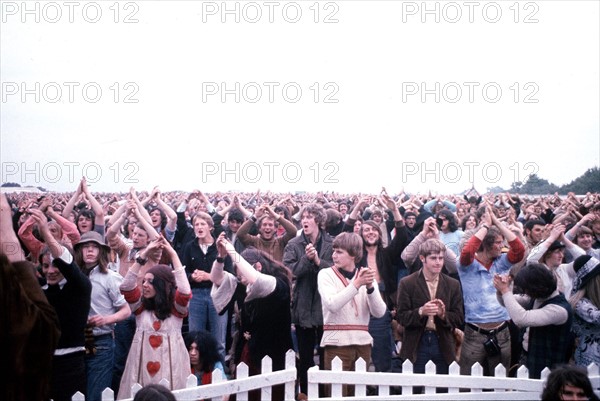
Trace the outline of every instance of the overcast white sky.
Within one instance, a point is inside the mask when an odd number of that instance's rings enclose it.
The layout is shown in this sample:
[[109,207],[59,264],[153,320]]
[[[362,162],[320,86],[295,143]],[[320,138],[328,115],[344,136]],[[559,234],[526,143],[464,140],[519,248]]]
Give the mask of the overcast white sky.
[[26,2],[1,1],[0,39],[2,180],[60,191],[73,190],[84,173],[95,191],[126,191],[132,185],[139,189],[186,190],[242,190],[374,192],[384,185],[391,191],[457,193],[474,185],[481,192],[495,185],[506,187],[534,172],[557,185],[566,184],[600,162],[599,1],[489,1],[463,2],[358,1],[234,2],[168,1]]

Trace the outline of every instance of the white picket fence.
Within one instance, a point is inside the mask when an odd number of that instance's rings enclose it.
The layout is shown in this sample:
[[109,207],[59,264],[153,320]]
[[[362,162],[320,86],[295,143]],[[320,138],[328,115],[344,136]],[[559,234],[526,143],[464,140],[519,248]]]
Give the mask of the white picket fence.
[[[263,358],[260,375],[249,376],[248,366],[244,363],[238,364],[236,368],[236,380],[226,380],[222,371],[217,369],[213,371],[211,384],[198,386],[196,376],[190,375],[187,380],[186,388],[172,391],[178,401],[195,401],[203,399],[217,401],[222,401],[223,397],[232,394],[237,394],[237,401],[248,401],[248,391],[260,389],[261,393],[261,400],[271,400],[271,386],[285,384],[285,401],[295,401],[296,369],[296,358],[294,350],[289,350],[286,354],[285,369],[273,372],[271,358],[267,357]],[[115,397],[113,390],[107,387],[102,394],[102,401],[114,401]],[[85,396],[78,392],[72,397],[72,401],[85,401]],[[131,387],[133,396],[143,387],[138,384]],[[169,387],[169,382],[164,379],[159,383]],[[132,397],[123,401],[132,401]]]
[[[320,400],[336,401],[361,400],[465,400],[535,400],[540,399],[546,377],[551,371],[547,368],[543,370],[541,379],[528,379],[528,369],[523,366],[518,369],[516,378],[506,376],[506,370],[502,365],[498,365],[493,376],[483,376],[483,369],[479,363],[473,364],[471,376],[461,375],[459,365],[455,362],[450,365],[449,375],[437,375],[435,364],[431,361],[426,364],[425,374],[414,374],[412,363],[408,360],[403,363],[401,373],[368,372],[366,362],[360,357],[356,362],[354,371],[342,371],[342,361],[337,357],[332,360],[332,370],[321,370],[317,367],[310,368],[308,372],[308,397],[309,401]],[[591,363],[588,367],[588,374],[596,391],[600,390],[600,378],[599,367]],[[318,385],[331,383],[331,397],[319,398]],[[342,396],[343,384],[354,384],[354,397]],[[376,389],[378,395],[371,396],[367,395],[367,386]],[[424,394],[413,394],[413,387],[424,387]],[[436,393],[436,388],[446,388],[449,393]],[[392,388],[402,390],[402,394],[390,394]]]
[[[495,377],[483,376],[483,368],[477,363],[472,367],[472,376],[460,376],[458,364],[454,363],[450,366],[449,375],[436,375],[435,366],[432,362],[427,363],[425,374],[414,374],[412,363],[407,360],[402,366],[402,373],[368,372],[366,362],[361,358],[357,360],[354,372],[342,371],[342,361],[336,357],[332,362],[332,370],[321,370],[316,366],[308,370],[308,400],[353,401],[407,400],[538,400],[543,389],[546,376],[550,373],[549,369],[543,370],[541,379],[528,379],[528,369],[521,367],[517,372],[517,378],[507,377],[503,365],[498,365],[495,371]],[[285,385],[285,401],[294,401],[296,380],[296,359],[294,350],[289,350],[286,355],[286,366],[284,370],[273,372],[270,357],[263,358],[261,375],[249,376],[247,364],[241,363],[237,366],[237,378],[227,381],[220,370],[215,370],[212,376],[213,384],[197,386],[197,379],[193,374],[188,377],[186,389],[172,390],[178,401],[196,401],[202,399],[220,401],[227,395],[237,394],[237,401],[248,401],[248,391],[261,389],[261,400],[270,401],[272,386],[281,384]],[[591,363],[588,367],[588,375],[597,394],[600,394],[600,367]],[[331,398],[319,398],[318,384],[331,384]],[[356,388],[354,397],[342,396],[342,384],[352,384]],[[114,401],[115,396],[111,388],[106,388],[102,395],[102,401]],[[71,401],[85,401],[85,395],[76,392]],[[413,387],[424,387],[424,394],[412,394]],[[133,395],[143,387],[137,383],[132,388]],[[447,388],[448,393],[436,394],[436,388]],[[367,387],[376,391],[378,395],[367,395]],[[402,394],[391,394],[392,390],[402,389]],[[169,387],[169,382],[164,379],[159,383]]]

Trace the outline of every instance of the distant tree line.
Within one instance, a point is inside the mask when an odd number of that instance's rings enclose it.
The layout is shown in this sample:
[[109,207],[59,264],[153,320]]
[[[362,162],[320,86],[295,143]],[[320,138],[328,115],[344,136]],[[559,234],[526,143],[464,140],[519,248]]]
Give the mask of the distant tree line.
[[567,184],[560,186],[555,185],[547,180],[540,177],[535,174],[531,174],[525,182],[518,181],[511,184],[510,189],[504,190],[504,189],[498,191],[499,187],[487,189],[492,192],[503,192],[507,191],[511,193],[528,194],[550,194],[557,193],[564,196],[570,192],[577,194],[584,194],[588,192],[600,192],[600,168],[594,167],[587,170],[584,174]]

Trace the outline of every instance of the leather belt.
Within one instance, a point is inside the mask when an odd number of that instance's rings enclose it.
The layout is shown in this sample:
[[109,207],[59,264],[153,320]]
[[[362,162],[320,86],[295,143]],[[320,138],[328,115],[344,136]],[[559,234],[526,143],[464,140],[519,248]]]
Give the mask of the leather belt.
[[484,335],[493,335],[503,330],[508,327],[508,323],[506,320],[505,322],[495,329],[489,330],[484,329],[470,323],[466,323],[466,325],[475,331],[480,333]]

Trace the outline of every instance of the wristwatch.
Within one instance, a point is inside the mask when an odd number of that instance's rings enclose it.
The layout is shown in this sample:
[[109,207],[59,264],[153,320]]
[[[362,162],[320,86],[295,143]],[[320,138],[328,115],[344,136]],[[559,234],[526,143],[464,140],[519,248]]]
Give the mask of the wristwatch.
[[148,259],[147,258],[143,258],[141,257],[139,251],[135,256],[135,260],[139,265],[143,266],[147,263]]

